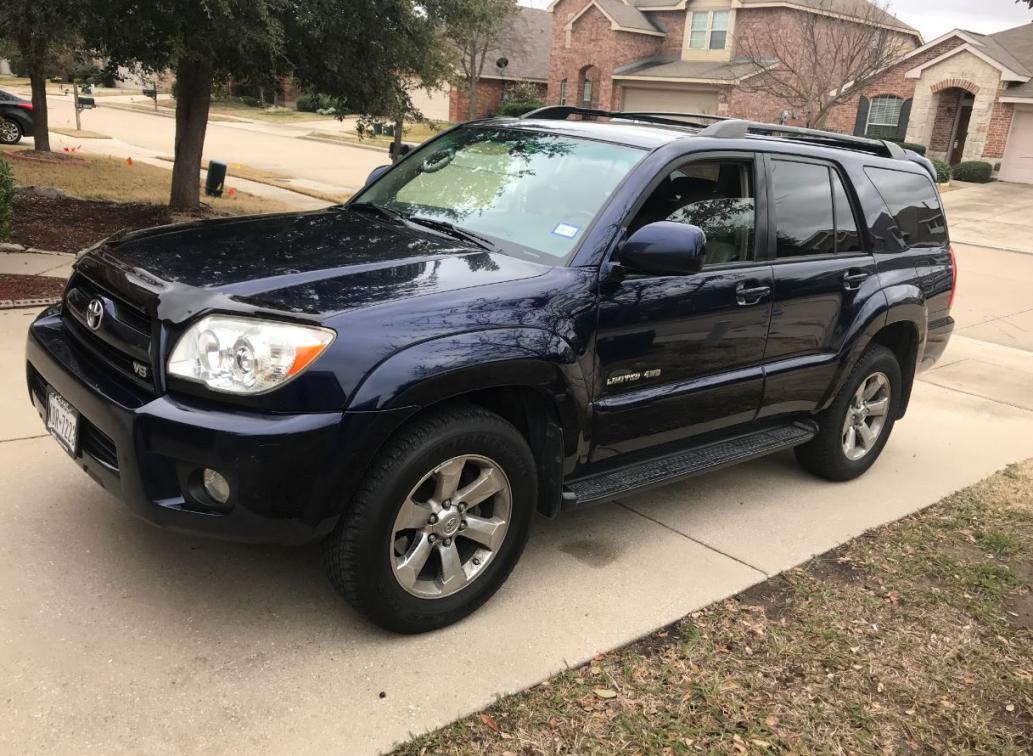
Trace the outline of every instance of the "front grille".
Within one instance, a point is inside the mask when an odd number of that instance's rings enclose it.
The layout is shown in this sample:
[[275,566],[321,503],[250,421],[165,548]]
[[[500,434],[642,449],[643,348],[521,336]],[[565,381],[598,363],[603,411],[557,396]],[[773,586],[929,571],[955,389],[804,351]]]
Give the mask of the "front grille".
[[[75,274],[66,288],[62,319],[72,338],[87,351],[93,359],[109,367],[126,378],[138,387],[152,394],[156,393],[155,374],[152,353],[152,340],[153,324],[147,314],[122,298],[80,274]],[[96,327],[90,324],[88,309],[98,303],[102,314]]]
[[111,439],[90,422],[82,418],[80,429],[81,448],[84,453],[88,454],[113,472],[118,472],[118,463],[116,447]]

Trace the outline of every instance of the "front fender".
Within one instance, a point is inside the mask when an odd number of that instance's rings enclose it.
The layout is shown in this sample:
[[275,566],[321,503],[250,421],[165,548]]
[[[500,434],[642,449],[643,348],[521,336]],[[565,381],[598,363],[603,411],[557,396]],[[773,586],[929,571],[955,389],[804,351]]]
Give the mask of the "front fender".
[[395,353],[370,371],[355,391],[348,408],[352,411],[366,411],[404,407],[425,407],[435,403],[485,389],[508,387],[531,387],[548,393],[556,402],[564,430],[577,436],[577,429],[585,426],[589,409],[587,381],[574,349],[562,338],[543,329],[533,328],[500,328],[457,334],[422,342]]

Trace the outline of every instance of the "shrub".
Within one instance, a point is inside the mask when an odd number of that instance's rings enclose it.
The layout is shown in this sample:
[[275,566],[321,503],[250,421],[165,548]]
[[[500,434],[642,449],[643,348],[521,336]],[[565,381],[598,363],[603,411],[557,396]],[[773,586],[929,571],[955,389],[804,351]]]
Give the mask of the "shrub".
[[239,98],[242,103],[250,107],[259,107],[260,101],[257,97],[246,95]]
[[991,163],[984,161],[968,161],[960,163],[953,167],[952,172],[952,177],[960,181],[980,183],[986,183],[991,181],[992,172],[993,168]]
[[926,155],[927,150],[927,146],[917,143],[901,142],[900,146],[905,149],[909,149],[921,155]]
[[543,106],[543,102],[539,100],[511,100],[501,104],[497,110],[497,114],[503,116],[519,116]]
[[930,159],[935,169],[937,183],[947,183],[951,177],[951,167],[946,161],[937,159]]
[[944,161],[936,159],[932,159],[932,162],[936,171],[937,181],[939,183],[945,183],[949,181],[951,177],[951,170],[949,164]]
[[303,94],[297,100],[295,106],[297,111],[304,112],[315,112],[319,107],[319,95]]
[[7,160],[0,158],[0,240],[6,240],[9,236],[11,230],[15,192],[14,185],[13,169]]

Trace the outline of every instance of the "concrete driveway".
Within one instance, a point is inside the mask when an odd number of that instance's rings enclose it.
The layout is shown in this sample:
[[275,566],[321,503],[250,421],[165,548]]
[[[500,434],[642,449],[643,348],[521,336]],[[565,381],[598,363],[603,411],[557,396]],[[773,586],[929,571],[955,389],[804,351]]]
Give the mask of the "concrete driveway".
[[321,575],[316,551],[242,546],[175,536],[139,523],[73,465],[42,429],[22,386],[21,340],[32,314],[13,310],[0,318],[0,482],[0,726],[0,752],[171,752],[362,753],[376,751],[485,705],[499,694],[519,690],[809,558],[886,521],[896,519],[1033,452],[1033,348],[1004,344],[983,328],[1022,299],[1029,284],[1014,273],[1027,257],[958,245],[963,285],[958,301],[962,329],[939,366],[917,384],[911,408],[876,467],[861,480],[838,486],[807,477],[785,454],[535,525],[529,549],[508,584],[481,612],[452,628],[417,638],[386,635],[365,623],[336,598]]
[[1030,232],[1031,213],[1033,209],[1033,185],[1003,182],[995,182],[986,184],[956,184],[944,196],[944,204],[948,211],[951,239],[956,242],[1028,253],[1033,253],[1033,236]]

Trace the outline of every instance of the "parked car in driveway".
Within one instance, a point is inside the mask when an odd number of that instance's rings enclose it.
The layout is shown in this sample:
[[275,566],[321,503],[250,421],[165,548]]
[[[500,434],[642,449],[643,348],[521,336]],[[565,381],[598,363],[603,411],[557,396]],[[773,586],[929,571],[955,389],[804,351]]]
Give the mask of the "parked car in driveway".
[[0,90],[0,144],[17,144],[23,136],[31,136],[34,130],[33,119],[33,107],[31,102],[10,93]]
[[623,115],[552,106],[519,119],[489,119],[453,128],[382,170],[348,204],[314,212],[203,221],[115,235],[79,258],[61,303],[40,314],[26,342],[29,395],[56,441],[94,479],[146,520],[169,529],[256,542],[322,542],[329,579],[352,605],[392,631],[417,632],[442,627],[472,612],[500,588],[521,555],[535,513],[546,517],[792,447],[805,469],[834,482],[854,479],[875,463],[908,407],[914,376],[941,356],[951,333],[955,267],[939,196],[926,167],[889,142],[707,116]]

